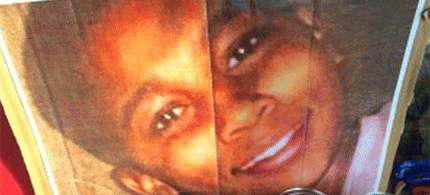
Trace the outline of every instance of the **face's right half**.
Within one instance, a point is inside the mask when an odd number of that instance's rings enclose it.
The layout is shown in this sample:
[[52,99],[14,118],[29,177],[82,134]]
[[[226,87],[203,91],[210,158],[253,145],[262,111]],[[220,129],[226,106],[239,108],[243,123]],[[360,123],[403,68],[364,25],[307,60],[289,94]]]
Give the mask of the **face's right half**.
[[[221,194],[278,194],[290,188],[299,187],[315,187],[326,175],[337,155],[336,150],[339,144],[339,115],[340,94],[339,79],[332,67],[336,64],[336,57],[321,47],[312,45],[311,38],[319,41],[321,34],[313,30],[312,21],[306,16],[313,16],[297,6],[297,9],[281,13],[271,13],[255,10],[249,10],[220,16],[210,25],[212,63],[214,79],[216,126],[218,145],[218,159],[220,190]],[[331,194],[330,190],[325,192]]]

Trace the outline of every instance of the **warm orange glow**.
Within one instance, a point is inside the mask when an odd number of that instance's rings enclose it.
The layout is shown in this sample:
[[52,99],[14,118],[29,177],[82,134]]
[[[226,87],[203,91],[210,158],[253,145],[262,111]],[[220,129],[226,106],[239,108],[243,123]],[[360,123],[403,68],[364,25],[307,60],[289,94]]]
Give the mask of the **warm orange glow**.
[[158,23],[153,24],[143,24],[138,28],[124,34],[119,41],[119,48],[120,62],[118,65],[124,74],[125,78],[131,83],[143,83],[150,80],[163,80],[164,85],[174,84],[179,82],[183,85],[187,85],[197,89],[207,88],[210,84],[208,78],[205,82],[201,82],[206,75],[210,75],[209,57],[207,52],[199,47],[200,37],[204,36],[202,28],[198,28],[199,23],[190,23],[181,35],[169,37],[168,35],[159,36],[167,33],[159,29],[163,28]]
[[[101,28],[91,32],[92,45],[100,62],[95,64],[96,68],[101,74],[109,77],[111,81],[119,84],[125,89],[136,83],[141,83],[150,80],[156,80],[160,77],[167,78],[172,82],[178,82],[186,81],[182,84],[195,86],[199,78],[207,78],[210,74],[210,67],[208,51],[208,45],[205,38],[205,21],[199,7],[200,1],[181,2],[181,1],[165,4],[154,1],[139,2],[137,5],[125,5],[118,14],[112,14],[102,23]],[[159,20],[163,18],[173,17],[170,12],[167,6],[175,6],[175,9],[184,10],[180,15],[175,15],[174,17],[183,17],[176,20]],[[207,87],[210,82],[195,87]]]
[[285,61],[289,63],[285,65],[289,68],[284,68],[272,70],[274,76],[271,78],[277,78],[275,79],[267,80],[261,88],[264,88],[267,92],[274,93],[281,95],[289,94],[293,96],[295,91],[300,91],[299,89],[306,88],[307,82],[310,75],[309,62],[309,53],[297,53],[295,54],[291,54],[291,56],[285,56]]
[[151,177],[146,175],[145,175],[140,179],[142,179],[141,182],[142,187],[145,191],[152,192],[154,187],[154,182],[153,182]]
[[[95,74],[117,90],[120,95],[111,97],[107,105],[118,109],[120,115],[124,113],[123,106],[131,106],[127,103],[137,100],[130,117],[130,129],[124,129],[128,148],[136,162],[146,168],[150,175],[160,179],[160,182],[175,183],[183,190],[212,191],[216,186],[216,152],[215,131],[212,111],[213,105],[211,69],[209,48],[204,1],[166,1],[148,0],[146,1],[132,1],[130,5],[122,4],[123,8],[112,12],[110,16],[99,23],[90,34],[89,38],[96,63],[92,64]],[[157,189],[161,184],[156,181],[146,178],[141,180],[140,187],[149,191]],[[170,123],[160,123],[159,117],[172,117],[164,112],[178,115],[174,118],[169,118]],[[139,89],[149,89],[143,94],[139,93]],[[175,106],[183,106],[182,110],[174,110]]]
[[208,130],[197,135],[191,139],[186,143],[179,143],[176,149],[176,158],[175,158],[178,162],[179,167],[176,167],[182,171],[190,171],[195,172],[196,168],[200,166],[199,170],[200,168],[205,167],[212,169],[215,167],[216,159],[216,146],[214,133],[215,129],[209,130]]
[[240,112],[235,115],[235,119],[234,120],[238,122],[236,123],[244,123],[249,120],[249,119],[253,117],[250,112],[250,110],[246,109],[241,109]]

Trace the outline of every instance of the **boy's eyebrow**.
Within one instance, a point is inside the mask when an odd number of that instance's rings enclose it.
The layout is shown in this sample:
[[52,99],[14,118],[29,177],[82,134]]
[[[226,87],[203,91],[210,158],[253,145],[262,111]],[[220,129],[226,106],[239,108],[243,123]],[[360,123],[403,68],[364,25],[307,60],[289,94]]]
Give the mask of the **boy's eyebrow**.
[[147,95],[150,90],[150,87],[144,84],[145,85],[140,86],[132,95],[131,97],[127,99],[123,105],[121,107],[121,111],[120,113],[123,117],[121,121],[121,125],[124,129],[128,129],[132,119],[133,115],[141,101],[145,98],[142,98]]

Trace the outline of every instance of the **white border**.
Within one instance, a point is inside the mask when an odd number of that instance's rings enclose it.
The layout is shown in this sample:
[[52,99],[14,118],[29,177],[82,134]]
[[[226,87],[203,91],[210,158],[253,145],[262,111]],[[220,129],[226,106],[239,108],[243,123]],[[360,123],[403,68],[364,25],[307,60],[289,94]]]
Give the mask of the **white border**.
[[0,0],[0,5],[6,5],[16,3],[29,3],[36,2],[49,1],[47,0]]

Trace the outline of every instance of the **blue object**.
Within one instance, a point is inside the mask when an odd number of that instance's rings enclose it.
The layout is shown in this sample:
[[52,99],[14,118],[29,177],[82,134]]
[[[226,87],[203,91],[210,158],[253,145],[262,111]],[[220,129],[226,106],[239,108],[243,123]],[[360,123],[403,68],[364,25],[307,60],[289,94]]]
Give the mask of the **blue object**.
[[430,159],[421,159],[417,160],[411,160],[400,162],[395,164],[395,174],[397,182],[404,180],[408,185],[413,186],[422,185],[426,186],[430,186]]

